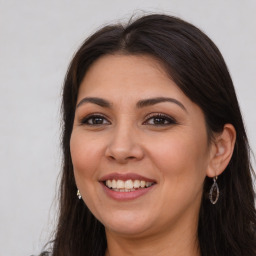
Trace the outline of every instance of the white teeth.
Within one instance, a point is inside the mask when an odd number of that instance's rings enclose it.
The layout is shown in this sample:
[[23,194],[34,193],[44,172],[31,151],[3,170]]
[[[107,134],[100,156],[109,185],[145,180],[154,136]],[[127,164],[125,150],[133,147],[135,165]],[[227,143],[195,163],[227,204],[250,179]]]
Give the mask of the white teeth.
[[112,188],[114,191],[125,192],[129,192],[134,191],[139,188],[143,188],[152,186],[153,184],[153,182],[147,182],[143,180],[132,180],[130,179],[125,181],[121,180],[106,180],[105,184],[108,188]]
[[131,180],[126,180],[125,183],[125,187],[126,189],[130,189],[133,188],[133,181]]
[[117,188],[119,189],[123,189],[124,187],[124,181],[122,180],[117,180]]
[[109,180],[108,181],[107,179],[106,184],[110,189],[112,186],[112,182]]
[[150,187],[153,183],[151,182],[146,182],[146,187]]
[[135,180],[133,183],[133,187],[135,188],[139,188],[140,187],[140,183],[142,183],[138,180]]
[[116,180],[112,180],[112,188],[115,189],[117,188],[117,184]]

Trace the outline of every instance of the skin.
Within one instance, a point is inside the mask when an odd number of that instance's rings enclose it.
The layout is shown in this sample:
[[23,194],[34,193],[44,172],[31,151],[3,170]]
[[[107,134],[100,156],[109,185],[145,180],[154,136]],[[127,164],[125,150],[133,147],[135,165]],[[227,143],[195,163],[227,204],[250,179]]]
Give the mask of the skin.
[[[205,176],[213,177],[220,174],[225,168],[231,156],[235,138],[235,132],[231,125],[226,125],[222,134],[218,135],[214,141],[209,144],[203,112],[198,106],[189,99],[167,75],[160,63],[150,56],[133,56],[119,54],[103,56],[95,62],[87,72],[80,86],[72,134],[70,142],[71,153],[76,183],[84,201],[95,216],[105,226],[108,248],[105,255],[179,255],[186,256],[201,255],[198,248],[197,231],[198,217]],[[149,192],[138,198],[126,201],[117,201],[111,198],[105,193],[102,185],[99,181],[102,177],[113,172],[122,173],[135,173],[157,181]],[[138,108],[136,104],[138,101],[156,97],[167,97],[173,99],[177,102],[163,102]],[[88,97],[95,97],[103,99],[110,103],[110,107],[103,106],[82,100]],[[159,113],[168,117],[156,118]],[[101,117],[88,118],[96,114]]]

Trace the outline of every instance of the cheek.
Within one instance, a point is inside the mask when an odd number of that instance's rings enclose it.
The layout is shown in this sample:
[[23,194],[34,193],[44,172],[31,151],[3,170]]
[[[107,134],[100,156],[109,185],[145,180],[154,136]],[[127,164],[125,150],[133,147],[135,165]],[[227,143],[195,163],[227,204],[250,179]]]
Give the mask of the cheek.
[[153,142],[154,147],[152,147],[151,156],[156,167],[161,173],[161,176],[165,183],[171,186],[173,189],[178,186],[178,187],[193,186],[197,183],[201,186],[205,177],[206,173],[207,163],[208,159],[207,154],[207,143],[205,139],[200,138],[193,134],[185,134],[176,134],[158,142]]
[[74,169],[74,171],[76,178],[79,177],[84,178],[93,176],[95,173],[95,169],[97,168],[96,164],[99,162],[99,158],[101,154],[101,152],[100,143],[92,139],[88,139],[88,136],[84,136],[84,134],[74,131],[71,136],[70,145],[71,156]]

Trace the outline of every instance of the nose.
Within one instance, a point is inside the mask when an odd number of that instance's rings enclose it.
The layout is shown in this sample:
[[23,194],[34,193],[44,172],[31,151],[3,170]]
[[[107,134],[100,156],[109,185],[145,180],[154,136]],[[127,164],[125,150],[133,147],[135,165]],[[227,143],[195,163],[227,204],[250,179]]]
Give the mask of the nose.
[[124,164],[132,160],[135,161],[141,160],[144,156],[144,153],[142,145],[140,143],[140,137],[136,131],[130,127],[123,127],[119,126],[114,130],[112,134],[106,149],[105,156],[110,160],[118,162],[116,163]]

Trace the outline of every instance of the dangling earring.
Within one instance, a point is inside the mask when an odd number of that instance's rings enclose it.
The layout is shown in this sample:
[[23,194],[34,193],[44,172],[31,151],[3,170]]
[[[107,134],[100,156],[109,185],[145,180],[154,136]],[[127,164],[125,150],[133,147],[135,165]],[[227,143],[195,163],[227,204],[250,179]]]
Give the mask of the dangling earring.
[[82,197],[79,190],[77,190],[77,195],[78,199],[81,199]]
[[[216,204],[219,198],[219,189],[218,185],[216,181],[218,177],[217,176],[213,178],[214,183],[212,184],[209,195],[210,202],[213,204]],[[213,197],[214,194],[215,200]]]

